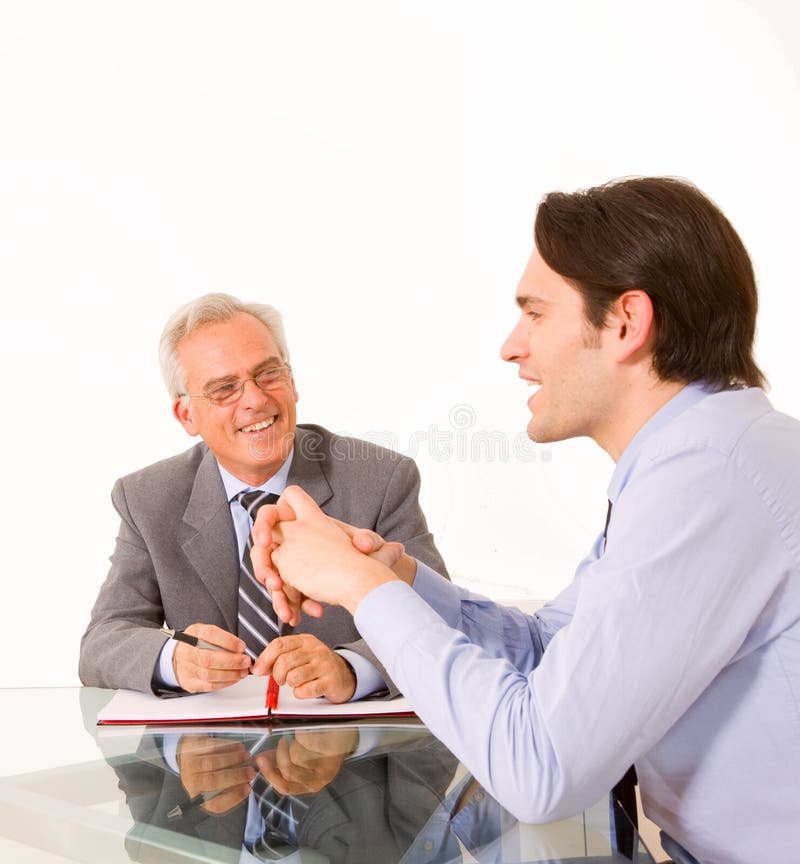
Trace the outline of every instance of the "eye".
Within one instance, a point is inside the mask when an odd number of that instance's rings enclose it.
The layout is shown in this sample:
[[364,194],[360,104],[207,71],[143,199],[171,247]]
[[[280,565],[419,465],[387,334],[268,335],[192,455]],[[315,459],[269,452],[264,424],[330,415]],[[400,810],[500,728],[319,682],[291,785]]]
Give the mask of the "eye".
[[284,374],[284,367],[275,367],[264,370],[255,377],[255,379],[259,387],[268,386],[276,383],[281,380]]
[[235,394],[239,388],[239,384],[235,382],[230,382],[221,384],[208,391],[206,395],[213,400],[222,400]]
[[530,310],[525,313],[527,317],[533,320],[537,320],[542,317],[542,313],[536,311]]

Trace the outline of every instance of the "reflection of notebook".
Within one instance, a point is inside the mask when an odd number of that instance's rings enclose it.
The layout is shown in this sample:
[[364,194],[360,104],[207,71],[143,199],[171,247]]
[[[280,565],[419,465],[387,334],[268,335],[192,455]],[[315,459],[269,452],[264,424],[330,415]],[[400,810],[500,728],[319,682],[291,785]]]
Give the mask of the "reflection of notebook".
[[[119,689],[97,715],[97,724],[144,724],[216,722],[268,718],[268,712],[265,706],[267,678],[250,676],[232,686],[212,693],[187,695],[177,698],[163,699],[151,694]],[[272,711],[271,717],[275,719],[347,719],[380,716],[413,716],[413,710],[405,698],[386,700],[364,700],[339,704],[333,704],[324,699],[295,699],[291,687],[285,686],[280,689],[277,708]]]

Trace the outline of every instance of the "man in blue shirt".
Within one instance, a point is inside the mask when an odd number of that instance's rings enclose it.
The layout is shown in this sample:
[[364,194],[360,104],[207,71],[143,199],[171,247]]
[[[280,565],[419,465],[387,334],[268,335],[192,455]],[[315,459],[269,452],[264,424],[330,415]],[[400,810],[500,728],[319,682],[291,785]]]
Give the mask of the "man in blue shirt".
[[617,462],[608,490],[610,518],[567,589],[533,617],[502,607],[435,578],[429,568],[363,532],[349,537],[293,487],[258,518],[256,565],[285,617],[318,610],[315,601],[341,604],[353,613],[360,632],[431,730],[454,751],[492,795],[522,820],[545,821],[573,814],[615,784],[633,762],[637,770],[645,813],[662,828],[665,848],[679,861],[789,864],[800,857],[800,423],[775,411],[762,390],[764,379],[752,356],[758,296],[750,260],[736,232],[716,206],[688,182],[638,177],[571,194],[551,193],[540,203],[535,224],[535,248],[516,292],[521,316],[500,352],[536,390],[530,398],[528,433],[538,443],[590,436]]

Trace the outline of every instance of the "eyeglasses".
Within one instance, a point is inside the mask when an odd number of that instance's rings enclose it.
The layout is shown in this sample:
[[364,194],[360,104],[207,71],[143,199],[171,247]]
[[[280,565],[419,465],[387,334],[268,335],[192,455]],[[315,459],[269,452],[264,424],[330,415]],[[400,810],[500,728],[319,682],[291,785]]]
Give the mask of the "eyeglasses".
[[281,365],[267,368],[260,372],[256,376],[241,380],[222,383],[211,388],[201,393],[182,393],[181,396],[198,397],[206,398],[215,405],[222,406],[233,404],[243,395],[245,384],[249,381],[253,381],[258,388],[263,392],[279,388],[291,378],[291,369],[290,364],[286,363]]

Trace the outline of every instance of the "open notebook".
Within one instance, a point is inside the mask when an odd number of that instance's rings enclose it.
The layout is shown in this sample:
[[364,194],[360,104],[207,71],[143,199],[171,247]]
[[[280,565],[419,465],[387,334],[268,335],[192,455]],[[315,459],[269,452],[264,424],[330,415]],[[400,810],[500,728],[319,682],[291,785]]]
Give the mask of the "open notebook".
[[412,716],[414,712],[406,699],[401,697],[389,700],[363,700],[335,705],[324,699],[295,699],[291,687],[285,686],[280,689],[277,708],[269,715],[265,703],[268,678],[249,676],[233,686],[212,693],[188,695],[176,698],[163,699],[150,694],[120,689],[97,715],[99,725],[117,724],[207,723],[265,718],[282,719],[346,719],[383,716],[387,717]]

